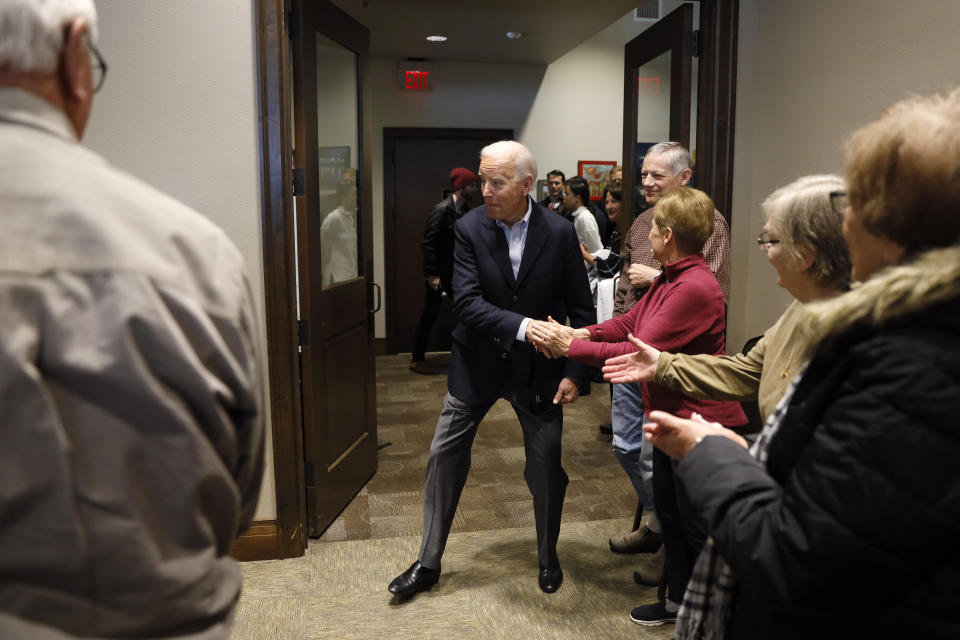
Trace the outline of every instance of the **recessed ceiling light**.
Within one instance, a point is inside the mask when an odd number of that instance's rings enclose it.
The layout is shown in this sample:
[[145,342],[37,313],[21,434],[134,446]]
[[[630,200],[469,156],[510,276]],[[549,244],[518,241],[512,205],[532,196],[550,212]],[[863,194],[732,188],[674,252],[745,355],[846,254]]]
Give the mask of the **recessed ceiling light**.
[[512,31],[508,31],[507,33],[506,31],[506,36],[510,39],[514,40],[518,39],[522,37],[522,33],[520,32]]
[[433,42],[444,42],[448,39],[446,36],[438,35],[430,35],[426,37],[427,40]]

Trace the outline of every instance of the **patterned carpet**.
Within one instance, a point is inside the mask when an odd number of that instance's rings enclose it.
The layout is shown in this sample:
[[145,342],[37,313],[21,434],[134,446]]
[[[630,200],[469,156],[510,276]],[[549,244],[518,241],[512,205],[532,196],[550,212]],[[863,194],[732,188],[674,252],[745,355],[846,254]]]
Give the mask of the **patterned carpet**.
[[422,522],[422,489],[428,449],[446,388],[444,355],[433,355],[429,359],[441,375],[423,376],[407,371],[408,356],[383,356],[376,361],[380,451],[378,472],[320,539],[311,540],[304,558],[242,564],[245,581],[233,637],[246,639],[383,638],[671,638],[673,626],[649,629],[635,625],[628,619],[629,608],[655,600],[656,588],[639,587],[632,581],[633,558],[610,553],[606,540],[630,527],[637,497],[610,451],[609,436],[600,435],[596,425],[610,420],[608,386],[594,383],[593,392],[565,410],[563,461],[569,480],[558,552],[566,578],[559,592],[544,595],[536,585],[537,563],[531,499],[522,477],[524,458],[520,427],[509,403],[497,402],[481,425],[473,447],[473,463],[447,546],[440,583],[431,591],[400,604],[385,589],[390,580],[416,559]]

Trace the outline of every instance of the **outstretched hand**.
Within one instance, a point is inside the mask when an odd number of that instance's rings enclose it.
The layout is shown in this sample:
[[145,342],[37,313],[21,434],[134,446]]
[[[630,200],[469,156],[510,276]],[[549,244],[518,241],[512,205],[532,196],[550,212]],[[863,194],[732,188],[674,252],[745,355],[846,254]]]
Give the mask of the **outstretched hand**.
[[627,340],[637,348],[637,352],[614,357],[607,359],[602,369],[604,375],[604,379],[612,383],[623,383],[648,382],[653,380],[656,372],[660,351],[636,338],[632,334],[628,334]]
[[675,460],[681,460],[702,438],[714,435],[726,437],[745,448],[749,446],[743,437],[717,423],[704,420],[699,414],[694,413],[691,419],[686,419],[661,411],[652,411],[649,415],[651,422],[644,424],[643,428],[645,437],[655,446]]

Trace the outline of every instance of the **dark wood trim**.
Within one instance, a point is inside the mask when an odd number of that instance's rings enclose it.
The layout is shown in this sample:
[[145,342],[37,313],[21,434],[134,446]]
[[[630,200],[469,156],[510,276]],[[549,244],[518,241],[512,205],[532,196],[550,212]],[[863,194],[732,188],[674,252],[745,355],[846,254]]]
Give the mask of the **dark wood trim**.
[[375,338],[374,343],[374,356],[383,356],[388,354],[386,338]]
[[[300,398],[299,359],[297,350],[295,269],[292,197],[291,128],[290,124],[291,94],[286,6],[284,0],[257,0],[260,109],[259,119],[262,155],[262,238],[270,409],[273,443],[276,508],[274,558],[302,556],[306,547],[304,528],[306,514]],[[267,543],[257,542],[258,550]]]
[[697,123],[697,184],[712,197],[717,207],[730,222],[732,213],[732,190],[734,150],[739,0],[701,0],[700,22],[701,50],[699,73]]
[[268,560],[281,558],[280,551],[280,529],[277,520],[269,520],[267,521],[254,521],[248,530],[241,535],[233,544],[230,550],[230,554],[235,560],[243,562],[247,561]]
[[[439,138],[443,139],[460,138],[472,138],[487,136],[497,139],[513,139],[514,133],[513,129],[445,128],[391,127],[383,127],[383,181],[384,195],[383,202],[384,238],[393,238],[395,223],[396,186],[390,177],[392,175],[388,168],[392,163],[390,152],[396,140]],[[384,353],[377,351],[377,355],[395,354],[399,331],[397,327],[398,319],[395,312],[397,308],[395,297],[397,293],[395,269],[391,268],[397,258],[397,249],[389,242],[385,242],[384,252],[385,272],[386,349]]]

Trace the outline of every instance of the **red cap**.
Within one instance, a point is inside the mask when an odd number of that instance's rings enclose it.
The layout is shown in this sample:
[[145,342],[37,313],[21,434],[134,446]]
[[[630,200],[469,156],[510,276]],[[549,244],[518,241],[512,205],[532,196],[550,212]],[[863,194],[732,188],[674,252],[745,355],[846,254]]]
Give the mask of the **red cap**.
[[459,190],[468,184],[477,182],[478,178],[475,173],[463,167],[457,167],[452,170],[449,177],[454,190]]

